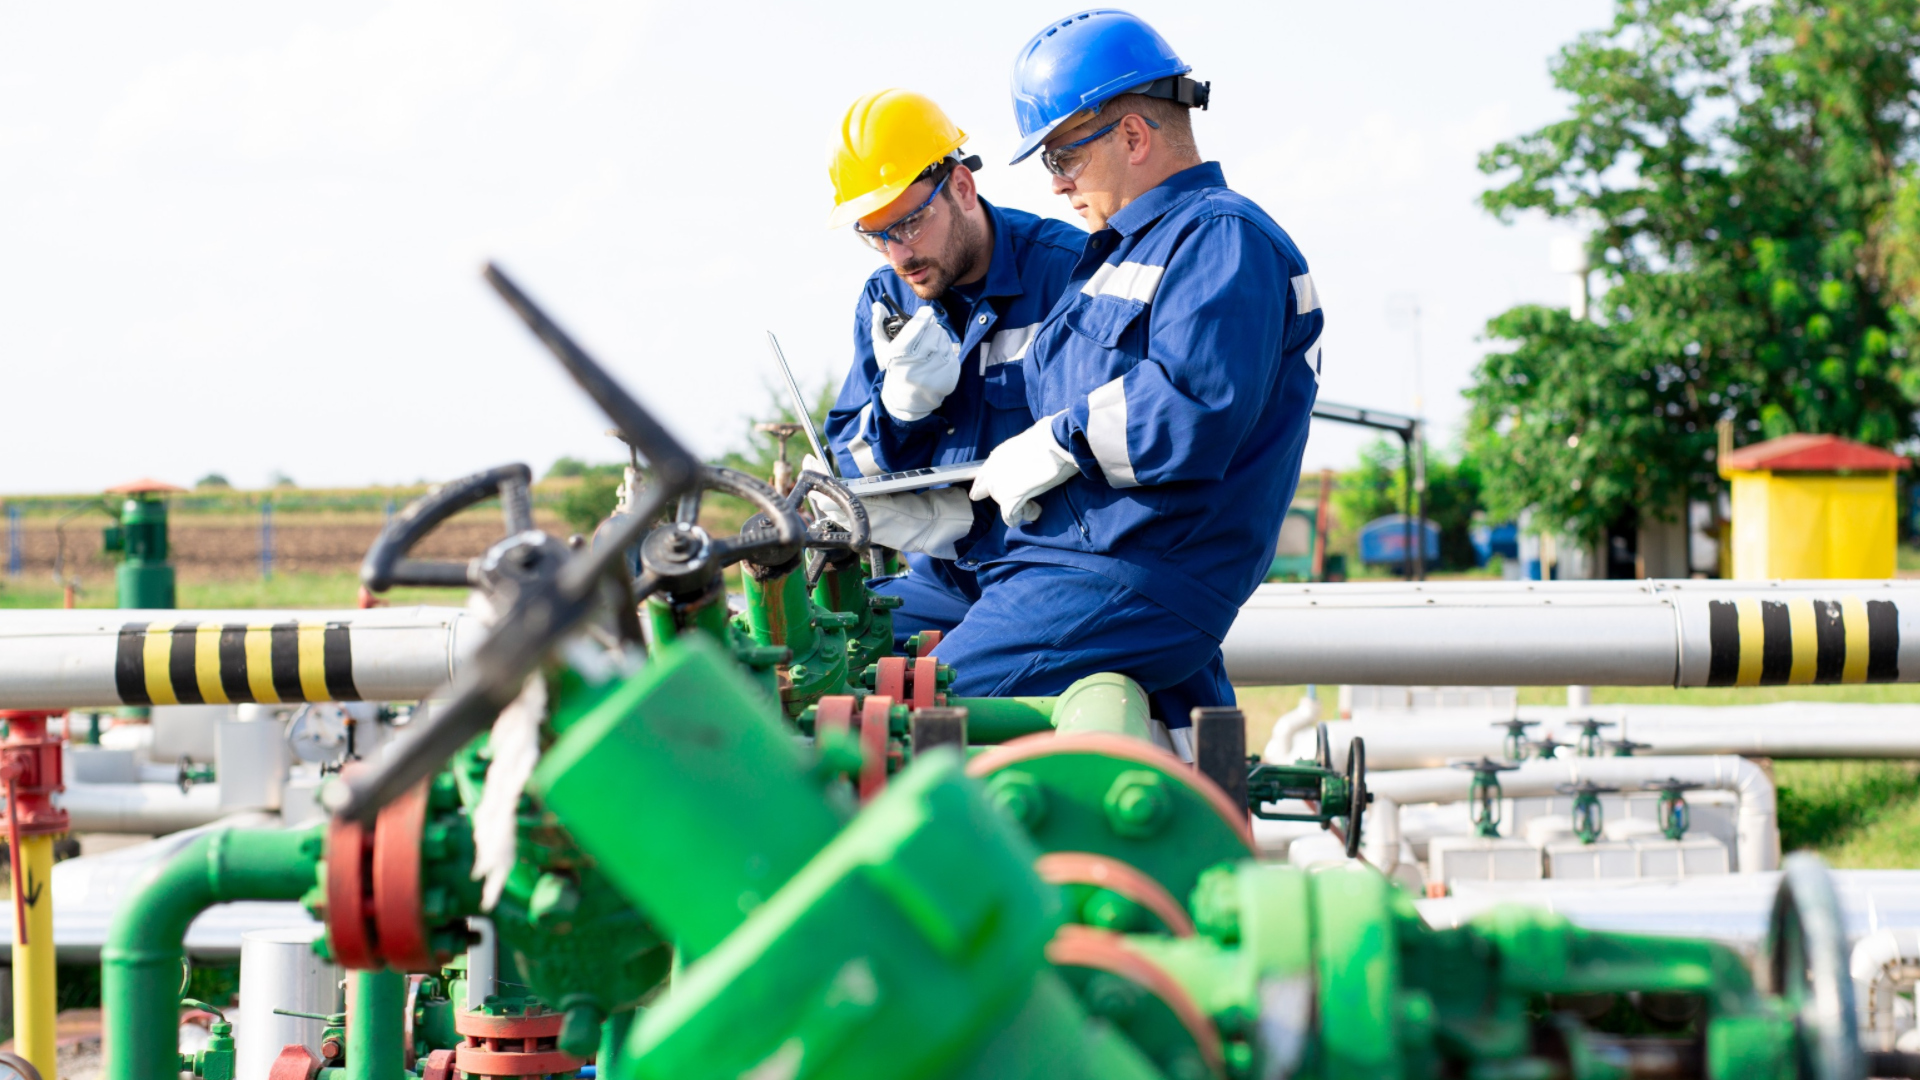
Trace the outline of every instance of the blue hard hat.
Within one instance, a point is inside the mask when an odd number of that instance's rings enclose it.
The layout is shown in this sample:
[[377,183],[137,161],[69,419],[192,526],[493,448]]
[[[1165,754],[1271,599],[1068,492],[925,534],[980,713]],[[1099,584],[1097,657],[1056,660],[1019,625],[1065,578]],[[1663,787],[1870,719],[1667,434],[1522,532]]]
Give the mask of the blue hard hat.
[[1182,77],[1191,70],[1152,27],[1133,14],[1115,9],[1092,9],[1052,22],[1032,38],[1017,55],[1011,78],[1013,105],[1022,141],[1011,163],[1017,163],[1034,153],[1059,125],[1077,113],[1097,107],[1120,94],[1136,91],[1206,108],[1207,86]]

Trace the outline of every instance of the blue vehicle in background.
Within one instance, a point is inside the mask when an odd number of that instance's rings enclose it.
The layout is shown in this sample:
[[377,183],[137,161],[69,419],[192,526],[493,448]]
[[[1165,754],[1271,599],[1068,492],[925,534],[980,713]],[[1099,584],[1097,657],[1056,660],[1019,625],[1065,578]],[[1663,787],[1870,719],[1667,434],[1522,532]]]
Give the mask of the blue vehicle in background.
[[1470,535],[1476,558],[1476,565],[1485,566],[1497,555],[1511,562],[1519,559],[1519,538],[1518,523],[1510,521],[1496,525],[1476,523],[1472,526]]
[[[1407,515],[1395,513],[1382,516],[1367,523],[1359,530],[1359,557],[1364,565],[1390,568],[1395,572],[1404,572],[1407,555]],[[1434,521],[1426,520],[1418,523],[1413,531],[1423,545],[1421,553],[1424,565],[1435,566],[1439,559],[1441,529]]]

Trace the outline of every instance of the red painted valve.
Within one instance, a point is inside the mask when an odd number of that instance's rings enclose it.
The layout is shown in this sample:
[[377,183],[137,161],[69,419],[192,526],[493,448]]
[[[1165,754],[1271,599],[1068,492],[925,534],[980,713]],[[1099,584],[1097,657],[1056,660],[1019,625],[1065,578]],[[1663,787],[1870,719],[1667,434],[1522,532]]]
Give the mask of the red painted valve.
[[455,1031],[466,1038],[454,1052],[454,1066],[460,1074],[493,1078],[543,1077],[576,1071],[586,1062],[558,1050],[557,1043],[563,1021],[563,1014],[549,1011],[504,1015],[462,1011],[455,1017]]
[[53,805],[52,796],[63,789],[62,738],[47,733],[48,719],[64,715],[57,711],[25,710],[0,710],[0,720],[8,725],[7,739],[0,746],[0,777],[8,778],[13,794],[6,823],[11,831],[17,817],[18,833],[23,836],[59,834],[70,830],[67,812]]

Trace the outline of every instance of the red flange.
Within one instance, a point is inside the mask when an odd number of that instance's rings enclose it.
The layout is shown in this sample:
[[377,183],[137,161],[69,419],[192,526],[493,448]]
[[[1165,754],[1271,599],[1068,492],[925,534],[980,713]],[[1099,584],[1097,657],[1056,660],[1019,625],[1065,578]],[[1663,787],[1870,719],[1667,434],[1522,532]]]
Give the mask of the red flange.
[[423,833],[428,805],[428,781],[423,781],[379,811],[372,848],[371,881],[372,910],[377,946],[388,966],[401,972],[437,972],[422,912],[421,862]]
[[454,1071],[455,1065],[455,1050],[441,1049],[430,1052],[425,1062],[422,1080],[459,1080]]
[[365,828],[358,822],[334,818],[330,824],[326,847],[326,919],[328,940],[334,959],[344,967],[359,970],[369,970],[379,967],[369,909],[371,843]]
[[574,1072],[587,1062],[557,1050],[557,1041],[564,1019],[561,1013],[549,1012],[515,1015],[494,1015],[461,1011],[455,1017],[455,1029],[466,1041],[453,1052],[453,1067],[462,1075],[494,1078],[537,1077]]
[[862,713],[860,739],[862,754],[862,764],[858,787],[858,795],[862,803],[869,801],[883,790],[886,784],[889,728],[890,716],[894,698],[870,694],[865,700]]
[[943,638],[943,632],[938,630],[924,630],[918,636],[918,648],[916,652],[917,657],[929,657]]
[[496,1040],[557,1039],[564,1023],[564,1014],[557,1012],[544,1012],[514,1015],[496,1015],[462,1010],[456,1014],[455,1029],[458,1034],[472,1038]]
[[937,670],[940,662],[929,656],[923,655],[914,661],[912,670],[910,704],[915,709],[935,706],[943,703],[940,699],[945,696],[938,694]]
[[285,1046],[269,1067],[267,1080],[315,1080],[323,1064],[305,1045],[290,1044]]
[[906,681],[908,676],[908,658],[899,656],[890,656],[879,659],[874,694],[898,701],[907,701]]
[[816,704],[815,725],[816,738],[821,731],[833,729],[850,730],[856,699],[850,695],[831,695],[822,697]]

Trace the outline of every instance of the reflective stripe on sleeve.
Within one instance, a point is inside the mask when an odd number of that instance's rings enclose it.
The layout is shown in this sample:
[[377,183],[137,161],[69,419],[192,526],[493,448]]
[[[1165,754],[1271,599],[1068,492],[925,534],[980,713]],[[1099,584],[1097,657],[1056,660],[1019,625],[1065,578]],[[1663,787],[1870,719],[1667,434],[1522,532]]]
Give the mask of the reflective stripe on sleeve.
[[1320,309],[1321,303],[1310,273],[1291,277],[1291,284],[1296,296],[1296,315],[1304,315]]
[[873,448],[866,435],[873,418],[873,406],[870,401],[862,409],[857,419],[854,436],[848,445],[848,451],[861,475],[866,476],[878,475],[884,471],[879,467],[875,458]]
[[1123,375],[1094,390],[1088,395],[1089,411],[1085,434],[1090,447],[1112,487],[1139,486],[1130,457],[1127,439],[1127,407]]
[[1151,302],[1166,268],[1134,262],[1123,262],[1119,264],[1103,264],[1083,286],[1082,292],[1088,295],[1110,295],[1147,302]]

